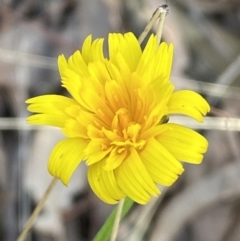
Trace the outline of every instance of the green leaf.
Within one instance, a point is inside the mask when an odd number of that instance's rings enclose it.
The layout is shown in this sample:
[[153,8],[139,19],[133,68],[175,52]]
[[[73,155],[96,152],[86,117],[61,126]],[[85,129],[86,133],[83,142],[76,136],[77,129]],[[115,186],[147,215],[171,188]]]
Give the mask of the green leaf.
[[[109,239],[111,235],[114,222],[116,214],[116,208],[115,208],[107,219],[102,227],[93,240],[94,241],[105,241],[109,240]],[[121,219],[127,214],[134,202],[130,198],[126,197],[124,203],[123,208],[121,216]]]

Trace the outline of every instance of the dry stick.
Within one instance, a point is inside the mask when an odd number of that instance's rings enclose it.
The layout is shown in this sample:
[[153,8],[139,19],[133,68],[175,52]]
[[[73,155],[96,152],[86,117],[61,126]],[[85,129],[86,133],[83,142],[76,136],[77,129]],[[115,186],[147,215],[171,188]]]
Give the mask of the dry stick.
[[160,44],[161,40],[161,39],[163,28],[165,18],[168,12],[168,9],[166,8],[162,8],[162,11],[159,18],[159,22],[157,32],[158,43]]
[[163,5],[159,7],[158,7],[153,14],[152,17],[142,33],[141,34],[138,39],[138,42],[141,44],[149,32],[152,28],[155,22],[159,19],[159,27],[157,33],[158,39],[161,39],[162,29],[164,22],[165,16],[167,15],[168,11],[168,7],[167,5]]
[[45,203],[48,197],[56,183],[58,179],[57,178],[53,178],[44,194],[42,198],[39,202],[31,216],[28,220],[22,232],[18,238],[17,241],[24,241],[29,231],[32,227],[36,218],[37,218]]
[[152,28],[154,24],[160,16],[159,8],[157,8],[157,9],[154,13],[152,17],[142,33],[141,34],[138,39],[138,42],[141,44],[149,32]]
[[120,200],[117,208],[117,212],[115,218],[113,227],[113,231],[112,232],[110,241],[115,241],[117,236],[119,225],[120,223],[122,210],[125,198],[124,200],[124,198]]

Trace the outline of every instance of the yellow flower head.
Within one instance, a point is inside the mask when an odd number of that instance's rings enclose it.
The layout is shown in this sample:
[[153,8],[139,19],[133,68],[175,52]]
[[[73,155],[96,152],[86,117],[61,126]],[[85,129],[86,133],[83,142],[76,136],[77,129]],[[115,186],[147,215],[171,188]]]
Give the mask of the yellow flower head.
[[180,161],[188,162],[197,164],[201,162],[209,144],[204,137],[192,130],[180,125],[167,123],[164,118],[173,114],[181,114],[189,116],[201,122],[210,108],[207,102],[197,93],[187,90],[178,91],[174,92],[174,85],[169,81],[173,54],[173,45],[164,43],[158,44],[156,36],[152,35],[148,41],[146,47],[142,50],[136,38],[132,33],[123,34],[109,34],[108,40],[109,58],[105,57],[103,51],[103,39],[93,40],[90,35],[85,40],[81,51],[76,51],[68,60],[62,55],[57,59],[63,87],[71,94],[72,98],[56,95],[44,95],[26,100],[28,111],[37,113],[27,118],[29,124],[59,126],[67,138],[59,142],[53,150],[50,156],[48,168],[50,173],[67,185],[71,176],[81,161],[85,161],[88,166],[88,179],[91,187],[98,197],[107,203],[114,204],[126,196],[141,204],[146,204],[153,196],[157,196],[160,192],[156,184],[167,186],[172,185],[184,170]]

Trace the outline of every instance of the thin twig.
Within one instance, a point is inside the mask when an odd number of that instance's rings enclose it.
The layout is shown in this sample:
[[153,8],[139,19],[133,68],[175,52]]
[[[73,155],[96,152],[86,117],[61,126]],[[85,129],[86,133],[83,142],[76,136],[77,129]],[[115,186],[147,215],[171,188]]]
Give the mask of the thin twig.
[[162,34],[164,22],[165,20],[165,18],[169,10],[168,11],[168,7],[167,5],[163,5],[161,8],[161,13],[159,19],[158,27],[157,29],[157,33],[158,43],[162,42],[161,41]]
[[37,218],[45,203],[52,190],[56,183],[58,179],[57,178],[53,178],[47,189],[44,194],[42,198],[39,202],[31,216],[28,220],[22,232],[18,238],[17,241],[24,241],[29,231],[32,227],[36,218]]
[[[139,43],[141,44],[149,32],[152,28],[154,24],[157,20],[158,19],[159,19],[160,17],[160,21],[162,21],[161,19],[162,19],[161,15],[164,15],[163,20],[164,20],[166,15],[168,11],[167,5],[163,5],[159,7],[158,7],[153,14],[152,17],[142,33],[141,34],[138,39]],[[159,22],[159,23],[160,24],[161,22]],[[161,40],[161,35],[160,38]],[[163,23],[162,24],[163,26]]]
[[117,236],[119,226],[121,218],[122,208],[123,210],[124,199],[121,199],[119,203],[117,208],[117,212],[115,218],[112,232],[110,241],[115,241]]

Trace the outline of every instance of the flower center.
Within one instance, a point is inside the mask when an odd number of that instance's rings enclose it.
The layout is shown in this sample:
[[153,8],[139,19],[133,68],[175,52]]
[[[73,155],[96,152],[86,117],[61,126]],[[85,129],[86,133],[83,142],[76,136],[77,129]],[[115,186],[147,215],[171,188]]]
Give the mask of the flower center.
[[113,132],[117,135],[117,138],[112,139],[111,144],[116,146],[123,147],[130,146],[140,150],[143,148],[146,142],[145,140],[141,140],[140,137],[141,126],[140,124],[133,121],[131,116],[126,108],[120,108],[116,113],[113,119],[112,124],[112,128]]

